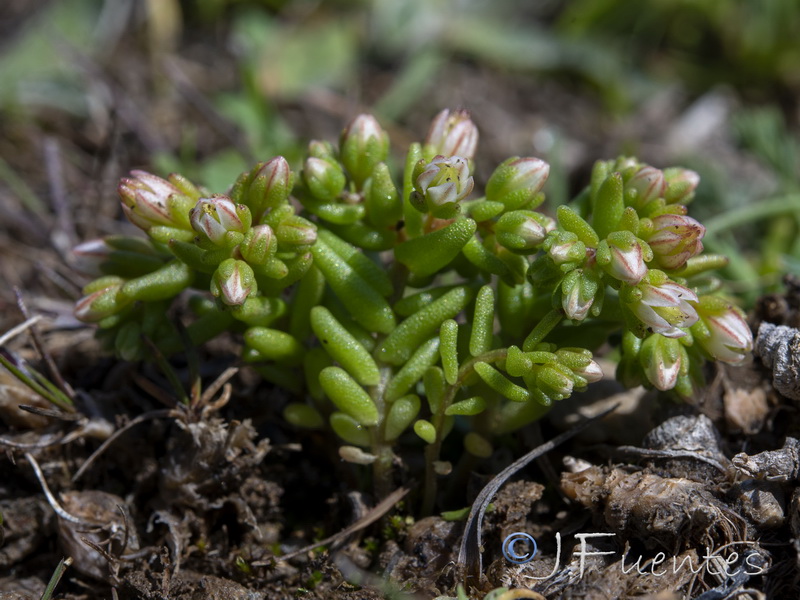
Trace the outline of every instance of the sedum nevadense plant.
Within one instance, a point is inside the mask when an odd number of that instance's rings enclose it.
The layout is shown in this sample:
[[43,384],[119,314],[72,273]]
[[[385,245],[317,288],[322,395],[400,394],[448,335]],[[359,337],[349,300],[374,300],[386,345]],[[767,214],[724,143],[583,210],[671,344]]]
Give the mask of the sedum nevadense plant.
[[353,462],[375,465],[376,483],[386,482],[398,438],[410,429],[427,444],[426,507],[432,509],[436,475],[448,469],[439,459],[440,446],[458,418],[473,418],[464,445],[472,455],[488,456],[492,437],[536,421],[551,405],[603,376],[592,352],[608,341],[621,340],[617,375],[627,386],[642,384],[688,396],[701,380],[701,365],[707,357],[736,364],[750,352],[753,338],[740,310],[713,293],[719,285],[705,273],[726,264],[723,256],[702,255],[704,227],[686,213],[699,179],[695,172],[679,168],[660,170],[631,158],[596,162],[589,186],[553,217],[538,212],[550,166],[535,157],[511,157],[495,169],[480,196],[471,173],[479,132],[465,111],[443,111],[435,118],[424,142],[411,144],[400,181],[388,168],[389,137],[372,116],[360,114],[344,130],[338,145],[312,140],[302,167],[295,172],[283,157],[274,158],[241,175],[226,195],[212,194],[175,174],[166,179],[136,170],[118,186],[124,213],[148,238],[114,236],[81,244],[75,252],[81,267],[102,275],[87,286],[75,310],[79,319],[99,324],[98,334],[125,359],[144,358],[143,335],[151,339],[164,354],[181,350],[182,342],[168,312],[176,297],[185,295],[196,318],[186,327],[192,343],[201,343],[227,331],[243,334],[243,356],[264,378],[297,394],[297,401],[285,407],[286,420],[301,427],[331,427],[343,442],[341,456]]

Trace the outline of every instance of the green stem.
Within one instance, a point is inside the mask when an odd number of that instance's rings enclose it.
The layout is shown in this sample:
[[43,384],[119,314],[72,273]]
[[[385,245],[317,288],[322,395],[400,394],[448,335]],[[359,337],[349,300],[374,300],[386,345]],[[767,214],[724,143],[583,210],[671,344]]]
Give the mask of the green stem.
[[436,440],[425,448],[425,460],[426,466],[422,506],[422,515],[426,516],[431,514],[435,506],[437,491],[437,475],[433,464],[439,459],[443,440],[444,421],[446,417],[446,411],[452,403],[456,394],[467,378],[474,370],[474,365],[479,362],[493,363],[505,359],[507,355],[507,349],[503,348],[489,351],[466,361],[459,370],[458,376],[454,384],[447,387],[436,412],[431,419],[436,432]]

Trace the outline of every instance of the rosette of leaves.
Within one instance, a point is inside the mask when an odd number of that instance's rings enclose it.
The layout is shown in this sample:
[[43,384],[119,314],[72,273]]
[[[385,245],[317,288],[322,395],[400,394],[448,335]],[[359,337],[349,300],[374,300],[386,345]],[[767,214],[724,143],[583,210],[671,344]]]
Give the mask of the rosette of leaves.
[[98,324],[100,335],[126,359],[145,357],[145,336],[165,354],[180,350],[182,340],[169,315],[174,301],[184,296],[197,317],[185,327],[192,344],[229,331],[243,336],[243,357],[266,379],[295,393],[298,398],[284,409],[286,420],[297,427],[328,427],[342,440],[341,457],[354,463],[372,464],[378,491],[387,490],[393,461],[401,442],[417,438],[426,447],[425,511],[433,509],[437,477],[452,468],[440,456],[442,443],[460,419],[466,453],[482,458],[492,453],[492,439],[538,419],[553,404],[603,376],[591,353],[617,331],[622,334],[621,378],[687,393],[704,355],[725,360],[748,352],[752,342],[739,327],[734,335],[720,334],[720,327],[741,318],[736,309],[710,294],[715,282],[696,276],[723,263],[720,257],[701,257],[703,227],[685,214],[698,179],[692,172],[674,168],[663,172],[630,159],[596,163],[590,186],[569,206],[559,207],[554,218],[540,212],[549,165],[534,157],[511,157],[496,168],[479,195],[472,173],[479,131],[465,111],[444,111],[436,117],[425,140],[408,148],[401,178],[395,179],[388,165],[390,138],[371,115],[359,115],[344,129],[338,145],[313,140],[297,172],[280,156],[242,175],[225,195],[214,195],[175,175],[165,179],[137,171],[119,187],[124,212],[149,238],[113,237],[80,245],[76,253],[82,268],[104,274],[87,286],[75,312],[80,319]]

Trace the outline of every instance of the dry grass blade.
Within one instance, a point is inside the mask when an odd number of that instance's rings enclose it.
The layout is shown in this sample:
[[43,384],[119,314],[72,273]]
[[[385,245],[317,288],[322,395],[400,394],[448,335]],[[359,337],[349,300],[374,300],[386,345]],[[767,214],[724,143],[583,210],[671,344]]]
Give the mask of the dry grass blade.
[[73,482],[77,481],[82,475],[105,450],[120,436],[133,427],[143,422],[150,420],[174,416],[175,412],[171,409],[161,409],[146,413],[137,417],[118,430],[100,445],[96,451],[92,453],[74,475],[72,479]]
[[[391,493],[373,508],[363,517],[346,528],[331,536],[295,551],[279,557],[274,558],[279,561],[285,561],[308,552],[321,546],[331,544],[339,541],[345,539],[352,534],[371,525],[382,517],[410,492],[409,488],[402,487]],[[253,562],[250,566],[268,566],[272,561]]]
[[573,437],[592,424],[598,421],[618,408],[620,404],[616,404],[607,410],[579,424],[529,452],[507,467],[490,481],[480,492],[473,504],[467,521],[457,562],[458,568],[463,571],[467,578],[472,577],[478,578],[482,572],[481,538],[482,522],[487,507],[493,497],[506,481],[531,462]]

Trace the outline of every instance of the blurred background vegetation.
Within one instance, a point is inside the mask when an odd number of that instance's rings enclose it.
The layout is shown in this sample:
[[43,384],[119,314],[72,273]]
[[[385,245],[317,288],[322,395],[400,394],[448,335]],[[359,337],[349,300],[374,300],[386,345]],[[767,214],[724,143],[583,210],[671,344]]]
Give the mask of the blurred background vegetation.
[[551,208],[584,187],[594,160],[630,153],[661,168],[677,164],[697,170],[704,178],[691,213],[708,226],[707,247],[732,259],[724,274],[730,289],[749,307],[761,292],[778,289],[783,272],[800,274],[800,196],[798,126],[800,122],[800,0],[740,0],[732,3],[691,0],[543,0],[527,3],[497,0],[3,0],[0,10],[0,246],[2,252],[0,314],[15,302],[12,285],[29,291],[52,311],[63,298],[63,313],[79,291],[74,275],[59,258],[77,241],[125,229],[114,193],[117,179],[134,167],[163,174],[176,170],[220,193],[250,164],[281,153],[293,162],[310,138],[336,139],[343,124],[361,111],[372,111],[391,133],[397,162],[408,143],[422,137],[432,116],[443,107],[467,107],[482,131],[476,178],[483,182],[496,164],[510,155],[534,155],[553,165],[547,191]]

